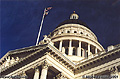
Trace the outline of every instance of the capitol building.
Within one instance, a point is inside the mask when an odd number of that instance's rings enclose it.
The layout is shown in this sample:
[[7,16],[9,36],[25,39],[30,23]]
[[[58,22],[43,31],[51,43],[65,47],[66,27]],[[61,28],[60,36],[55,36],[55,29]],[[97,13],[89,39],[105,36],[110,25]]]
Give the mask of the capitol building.
[[69,19],[62,22],[56,26],[55,30],[54,30],[48,35],[44,35],[44,39],[39,42],[39,45],[35,46],[32,46],[14,50],[7,52],[0,60],[0,74],[1,78],[0,79],[120,79],[120,44],[108,46],[105,50],[102,45],[98,42],[98,40],[96,36],[90,29],[88,25],[80,20],[79,19],[79,15],[74,12],[70,15]]

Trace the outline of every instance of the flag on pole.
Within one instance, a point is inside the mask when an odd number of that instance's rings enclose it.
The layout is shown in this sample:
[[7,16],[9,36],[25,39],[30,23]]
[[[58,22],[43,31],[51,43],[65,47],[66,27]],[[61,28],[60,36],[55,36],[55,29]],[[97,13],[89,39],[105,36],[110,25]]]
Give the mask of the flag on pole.
[[48,15],[50,9],[52,9],[52,7],[47,7],[49,8],[45,8],[45,15],[43,16]]
[[38,44],[40,35],[42,27],[42,26],[44,19],[45,15],[48,15],[50,9],[52,9],[52,7],[49,7],[44,9],[44,13],[42,19],[39,31],[36,43],[36,47]]

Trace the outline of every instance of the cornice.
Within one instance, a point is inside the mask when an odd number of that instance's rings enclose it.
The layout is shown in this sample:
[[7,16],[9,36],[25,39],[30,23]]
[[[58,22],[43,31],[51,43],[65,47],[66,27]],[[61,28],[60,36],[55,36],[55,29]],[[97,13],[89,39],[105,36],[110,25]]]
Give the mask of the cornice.
[[[61,41],[60,37],[66,37],[67,40],[67,36],[69,37],[73,37],[71,36],[76,37],[80,37],[91,41],[100,46],[103,51],[104,49],[100,43],[96,40],[94,40],[90,38],[83,35],[78,35],[74,33],[72,34],[65,34],[57,35],[51,38],[52,40],[52,41],[57,38],[59,38]],[[71,38],[74,39],[76,38]]]
[[19,65],[19,63],[23,63],[24,61],[29,59],[29,58],[34,56],[38,53],[41,53],[41,51],[44,51],[44,53],[42,53],[42,56],[47,55],[51,56],[53,58],[58,62],[63,65],[65,65],[63,66],[67,68],[71,70],[70,71],[74,72],[74,70],[78,70],[82,67],[87,67],[87,66],[92,64],[90,63],[92,63],[96,64],[94,63],[97,62],[101,60],[102,59],[103,60],[109,57],[111,57],[119,53],[120,51],[120,47],[114,49],[108,52],[106,52],[102,54],[97,56],[90,59],[85,59],[87,60],[83,62],[78,64],[75,64],[63,55],[56,47],[52,46],[48,43],[48,44],[43,45],[42,44],[43,48],[41,48],[38,46],[42,46],[41,45],[37,46],[38,48],[40,48],[40,49],[33,53],[29,55],[24,58],[23,58],[18,62],[8,67],[7,67],[0,72],[0,73],[5,71],[10,68],[16,66],[14,65]]
[[2,61],[3,60],[8,56],[15,54],[26,52],[35,51],[39,50],[40,48],[46,46],[46,44],[43,45],[33,46],[32,46],[19,49],[13,50],[10,51],[5,54],[0,60],[1,63]]
[[[3,68],[0,72],[0,73],[5,71],[10,68],[16,66],[14,65],[19,65],[19,64],[24,62],[26,60],[35,55],[41,51],[45,51],[43,50],[47,49],[47,46],[43,48],[38,50],[35,52],[25,57],[20,59],[19,61],[7,67]],[[44,56],[44,55],[43,54],[43,56]]]
[[[73,69],[75,66],[74,63],[73,63],[71,61],[61,54],[61,52],[58,49],[52,46],[50,44],[46,44],[44,48],[40,49],[35,52],[19,60],[19,62],[17,62],[9,66],[9,67],[6,67],[6,68],[2,69],[0,73],[1,73],[5,71],[8,69],[15,66],[15,65],[19,65],[20,63],[23,63],[25,60],[28,60],[29,58],[37,54],[37,53],[40,53],[41,51],[47,51],[41,56],[48,55],[50,53],[52,56],[54,56],[57,60],[61,61],[64,65],[68,65],[68,67],[70,67],[70,69]],[[51,51],[51,52],[50,52]],[[49,52],[49,53],[48,52]],[[54,54],[53,54],[54,53]]]
[[119,54],[120,50],[120,46],[119,48],[117,48],[113,50],[102,54],[88,60],[86,59],[87,60],[83,62],[76,65],[75,70],[80,70],[81,69],[89,66],[96,63],[96,62],[100,62],[102,60],[103,61],[110,57],[114,56],[115,55]]

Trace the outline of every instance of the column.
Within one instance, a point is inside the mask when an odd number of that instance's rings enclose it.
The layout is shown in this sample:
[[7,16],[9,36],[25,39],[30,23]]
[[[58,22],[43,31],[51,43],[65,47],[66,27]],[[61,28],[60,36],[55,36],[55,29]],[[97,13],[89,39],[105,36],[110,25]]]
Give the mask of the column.
[[72,55],[72,40],[70,40],[69,43],[69,55]]
[[90,54],[90,44],[88,42],[88,57]]
[[35,69],[34,79],[39,79],[39,76],[40,72],[38,67],[36,68]]
[[62,41],[61,39],[59,46],[59,50],[62,51]]
[[97,54],[98,53],[97,48],[96,46],[95,50],[95,54]]
[[65,54],[65,49],[66,48],[62,47],[62,53]]
[[77,49],[77,56],[81,56],[81,41],[79,41],[79,47]]
[[48,64],[45,60],[42,64],[42,68],[41,75],[40,79],[47,79],[48,66]]
[[85,57],[85,49],[83,49],[82,53],[82,57]]

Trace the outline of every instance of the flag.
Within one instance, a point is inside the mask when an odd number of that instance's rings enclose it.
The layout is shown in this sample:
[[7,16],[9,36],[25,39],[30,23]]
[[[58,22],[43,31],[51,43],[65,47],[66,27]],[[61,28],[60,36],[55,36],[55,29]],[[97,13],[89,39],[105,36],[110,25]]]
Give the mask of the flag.
[[52,8],[52,7],[48,7],[47,10],[53,9]]
[[45,8],[45,15],[48,15],[50,9],[52,9],[52,7],[47,7],[49,8]]

